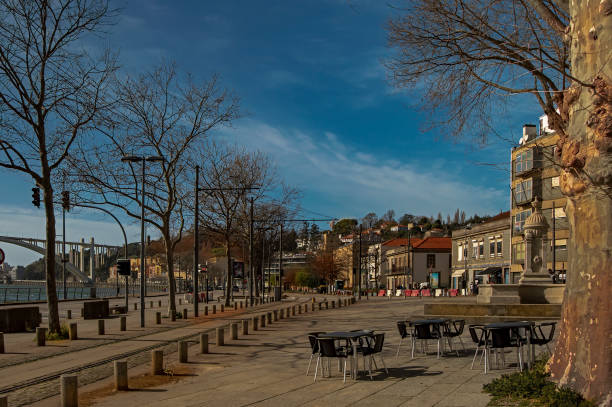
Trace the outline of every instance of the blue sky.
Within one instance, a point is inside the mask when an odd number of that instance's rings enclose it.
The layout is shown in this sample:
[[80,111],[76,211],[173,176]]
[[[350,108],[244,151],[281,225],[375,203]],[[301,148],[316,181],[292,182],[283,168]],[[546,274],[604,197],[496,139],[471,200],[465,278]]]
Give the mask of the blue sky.
[[[392,52],[386,45],[385,21],[395,12],[384,2],[364,0],[255,1],[183,1],[135,0],[124,3],[117,24],[108,28],[108,36],[103,41],[118,51],[123,71],[136,73],[157,64],[163,59],[176,61],[178,68],[203,79],[214,73],[221,74],[221,83],[239,96],[244,117],[234,123],[233,127],[219,130],[213,136],[267,152],[276,163],[285,180],[302,191],[305,216],[360,217],[371,211],[381,214],[393,208],[398,216],[406,212],[422,215],[452,214],[458,207],[468,214],[494,214],[509,208],[509,161],[511,144],[492,138],[488,146],[476,146],[468,136],[462,140],[449,140],[440,131],[422,132],[427,116],[418,110],[420,98],[418,91],[396,90],[389,84],[382,62]],[[44,236],[43,212],[30,206],[31,182],[25,177],[1,172],[4,193],[0,196],[0,235],[19,235]],[[511,109],[495,118],[494,125],[502,136],[518,141],[523,123],[535,123],[540,113],[531,101],[510,99]],[[97,214],[84,213],[70,216],[67,237],[74,240],[90,236],[96,229],[96,240],[108,243],[119,242],[116,227]],[[37,256],[2,244],[11,264],[21,263]],[[130,224],[130,240],[138,240],[138,225]],[[492,163],[501,165],[501,169],[477,164]]]

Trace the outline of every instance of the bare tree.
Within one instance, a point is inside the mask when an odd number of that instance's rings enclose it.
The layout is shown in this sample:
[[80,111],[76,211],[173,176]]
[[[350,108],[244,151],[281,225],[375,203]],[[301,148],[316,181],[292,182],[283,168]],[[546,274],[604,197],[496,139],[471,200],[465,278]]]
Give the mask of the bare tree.
[[[282,219],[288,210],[283,206],[294,201],[296,192],[281,183],[269,158],[260,152],[249,152],[239,146],[231,146],[210,142],[192,159],[203,164],[200,184],[204,190],[200,203],[200,217],[203,227],[208,233],[216,235],[225,247],[228,265],[228,270],[225,301],[228,306],[232,287],[231,259],[232,255],[232,246],[244,242],[248,235],[250,214],[249,201],[251,197],[256,204],[253,217],[261,224],[271,224]],[[278,200],[270,201],[271,196],[279,196]]]
[[173,64],[165,63],[151,71],[135,77],[121,78],[116,84],[117,105],[99,129],[106,136],[105,141],[96,144],[80,143],[80,148],[71,158],[71,162],[78,171],[78,180],[81,187],[80,198],[98,204],[111,206],[136,219],[140,218],[141,195],[137,186],[142,184],[141,167],[145,162],[122,163],[120,158],[134,153],[140,156],[162,156],[164,161],[157,163],[147,163],[145,185],[146,198],[144,204],[146,221],[160,232],[164,243],[170,299],[169,312],[173,314],[176,310],[175,297],[174,252],[183,235],[185,226],[186,200],[192,192],[191,186],[194,181],[194,169],[188,159],[196,144],[202,142],[211,130],[230,123],[238,116],[238,101],[227,91],[219,89],[216,76],[200,84],[189,76],[184,78],[178,75]]
[[45,256],[47,299],[49,310],[49,328],[52,333],[60,330],[55,277],[55,253],[56,231],[54,212],[54,174],[63,163],[73,144],[77,139],[91,132],[92,124],[100,110],[106,107],[105,95],[109,77],[115,68],[114,58],[105,52],[100,59],[94,59],[84,51],[81,42],[85,36],[98,31],[111,22],[114,15],[106,0],[58,0],[54,1],[36,0],[8,0],[0,2],[0,126],[0,167],[27,175],[42,189],[46,221],[46,252]]
[[425,84],[426,109],[445,118],[444,122],[455,136],[473,129],[480,136],[486,136],[490,115],[513,94],[531,94],[548,117],[550,126],[559,134],[555,158],[562,169],[560,183],[562,192],[568,197],[566,210],[570,227],[569,267],[560,335],[550,365],[553,378],[604,404],[612,399],[610,383],[612,379],[612,346],[608,338],[612,328],[612,299],[610,295],[612,260],[608,248],[612,237],[612,68],[610,58],[612,5],[606,0],[599,2],[556,0],[492,0],[416,0],[399,10],[402,15],[389,23],[389,43],[399,51],[388,64],[394,82],[399,87]]

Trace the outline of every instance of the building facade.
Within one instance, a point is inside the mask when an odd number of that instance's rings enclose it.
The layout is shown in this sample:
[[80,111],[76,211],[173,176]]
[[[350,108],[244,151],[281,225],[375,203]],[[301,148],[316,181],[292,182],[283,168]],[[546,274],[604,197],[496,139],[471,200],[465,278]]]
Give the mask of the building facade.
[[496,216],[481,224],[458,230],[452,231],[452,263],[451,288],[458,289],[468,288],[470,284],[477,280],[481,283],[512,284],[517,283],[521,273],[511,273],[511,235],[510,210]]
[[560,189],[560,169],[555,163],[555,151],[559,136],[552,130],[548,128],[547,117],[543,115],[539,121],[539,128],[534,125],[524,125],[523,130],[523,135],[518,146],[512,149],[511,156],[511,165],[512,169],[511,182],[512,249],[511,256],[511,273],[519,274],[523,272],[525,260],[525,246],[523,232],[524,222],[532,212],[532,202],[537,196],[541,204],[541,210],[549,225],[548,240],[551,244],[549,248],[550,252],[546,266],[546,270],[554,271],[564,279],[568,260],[567,244],[569,237],[569,227],[565,212],[567,198],[563,195]]

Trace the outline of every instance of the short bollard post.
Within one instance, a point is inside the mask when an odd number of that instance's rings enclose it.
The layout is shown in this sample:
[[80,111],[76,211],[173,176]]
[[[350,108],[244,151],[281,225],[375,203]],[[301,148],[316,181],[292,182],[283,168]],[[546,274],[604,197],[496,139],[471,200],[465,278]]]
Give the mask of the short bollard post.
[[243,307],[243,301],[240,301],[239,306],[241,310]]
[[162,317],[161,312],[156,312],[156,324],[161,324],[161,321]]
[[341,308],[342,304],[342,299],[338,299],[337,301],[338,305],[338,308]]
[[162,375],[163,373],[163,350],[152,350],[151,353],[151,374],[154,375]]
[[257,331],[258,330],[258,326],[259,318],[257,316],[253,316],[255,317],[252,317],[252,329],[253,331]]
[[77,340],[78,338],[78,336],[77,323],[70,323],[69,328],[69,339],[72,340]]
[[216,304],[213,304],[212,313],[215,314],[216,314]]
[[158,307],[161,307],[162,306],[162,302],[160,299],[158,302]]
[[175,310],[171,310],[170,313],[170,317],[172,322],[176,321],[176,312]]
[[302,314],[302,305],[299,305],[298,308],[298,314]]
[[7,396],[0,396],[0,407],[8,407],[8,401]]
[[37,327],[36,330],[36,338],[37,346],[45,346],[46,340],[46,336],[47,328],[41,327]]
[[98,335],[103,335],[105,334],[105,330],[104,321],[105,320],[102,319],[98,320]]
[[291,315],[294,316],[296,315],[296,307],[294,304],[291,308]]
[[242,320],[242,334],[244,335],[248,335],[248,320]]
[[273,310],[273,321],[276,321],[274,322],[278,321],[278,310]]
[[311,311],[314,312],[315,310],[315,303],[313,303],[315,302],[311,303]]
[[334,309],[336,305],[336,302],[335,301],[331,301],[331,305],[332,309]]
[[322,303],[320,303],[322,302],[318,303],[318,310],[322,310]]
[[134,303],[133,305],[133,309],[136,310],[137,310],[137,303]]
[[267,323],[268,325],[272,324],[272,313],[270,312],[269,311],[266,315],[267,319]]
[[188,310],[189,309],[185,308],[183,310],[183,319],[187,319],[188,317]]
[[180,306],[181,304],[182,306],[182,299],[180,299],[178,301]]
[[178,341],[178,345],[179,361],[181,363],[187,363],[188,361],[188,342],[186,341]]
[[259,319],[260,327],[263,328],[266,326],[266,319],[265,315],[262,315]]
[[114,376],[115,390],[128,390],[128,368],[127,361],[114,361]]
[[203,354],[207,354],[209,353],[208,346],[208,338],[209,338],[207,333],[200,333],[200,353]]
[[126,331],[126,318],[125,316],[121,316],[120,319],[120,331]]
[[[291,315],[291,307],[287,307],[286,313],[286,317],[289,318]],[[293,315],[295,315],[295,307],[294,309],[293,307],[294,311]]]
[[280,309],[279,312],[279,318],[280,320],[284,319],[284,309]]
[[233,306],[234,304],[234,310],[237,310],[238,308],[237,302],[234,302]]
[[223,346],[224,344],[224,331],[223,327],[218,327],[220,328],[216,328],[216,345],[219,346]]
[[204,309],[204,315],[207,316],[208,314],[208,306],[205,306]]
[[237,340],[238,338],[238,324],[236,323],[232,323],[231,326],[231,336],[232,340]]
[[1,354],[5,353],[4,336],[4,335],[1,331],[0,334],[0,354]]
[[220,307],[221,312],[223,313],[225,311],[224,306],[224,304],[221,304]]
[[68,310],[66,310],[66,318],[68,319],[72,319],[72,313],[70,309]]
[[78,379],[76,375],[60,375],[60,383],[61,405],[63,407],[78,407]]

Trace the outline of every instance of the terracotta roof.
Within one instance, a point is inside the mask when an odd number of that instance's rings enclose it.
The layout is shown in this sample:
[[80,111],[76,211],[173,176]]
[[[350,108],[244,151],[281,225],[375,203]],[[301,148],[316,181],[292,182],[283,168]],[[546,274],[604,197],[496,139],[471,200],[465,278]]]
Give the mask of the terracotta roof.
[[[383,246],[397,247],[404,246],[408,246],[408,238],[395,238],[382,243]],[[410,241],[410,246],[414,247],[420,243],[422,239],[416,238],[411,238]]]
[[510,211],[505,211],[507,212],[502,212],[495,216],[491,218],[484,222],[482,223],[486,223],[502,219],[509,219],[510,217]]
[[449,237],[427,237],[418,243],[413,246],[416,249],[446,249],[451,250],[452,246],[452,239]]

